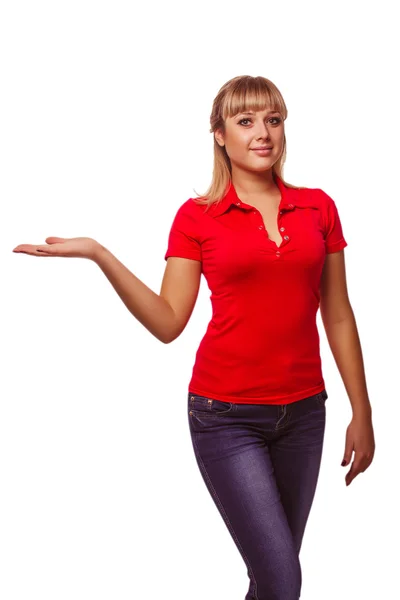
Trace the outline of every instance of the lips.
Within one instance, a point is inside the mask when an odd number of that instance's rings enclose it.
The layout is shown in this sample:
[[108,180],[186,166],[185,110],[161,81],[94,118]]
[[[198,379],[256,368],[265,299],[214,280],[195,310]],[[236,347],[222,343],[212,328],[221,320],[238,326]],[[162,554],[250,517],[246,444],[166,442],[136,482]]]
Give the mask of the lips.
[[257,148],[252,148],[252,150],[263,150],[272,149],[272,147],[255,147]]

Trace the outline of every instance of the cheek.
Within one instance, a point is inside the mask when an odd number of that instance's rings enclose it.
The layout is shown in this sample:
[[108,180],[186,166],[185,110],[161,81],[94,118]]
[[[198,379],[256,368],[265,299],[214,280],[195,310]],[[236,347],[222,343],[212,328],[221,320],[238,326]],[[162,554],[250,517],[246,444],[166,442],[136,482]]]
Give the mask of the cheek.
[[251,140],[248,139],[248,136],[243,135],[241,136],[237,135],[233,141],[232,139],[228,152],[231,157],[238,160],[244,160],[248,159],[248,158],[251,153],[248,149],[251,144]]
[[239,151],[247,148],[251,139],[248,132],[244,130],[237,132],[233,139],[233,143],[234,145]]

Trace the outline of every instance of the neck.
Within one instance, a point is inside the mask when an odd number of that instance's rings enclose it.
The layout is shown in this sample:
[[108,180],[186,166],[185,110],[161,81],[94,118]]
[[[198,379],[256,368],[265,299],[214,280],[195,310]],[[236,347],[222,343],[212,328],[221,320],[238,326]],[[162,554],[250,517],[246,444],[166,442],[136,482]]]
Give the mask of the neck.
[[257,173],[235,169],[232,169],[232,183],[238,195],[248,197],[257,196],[274,195],[277,190],[277,185],[273,177],[272,169],[269,169],[261,173]]

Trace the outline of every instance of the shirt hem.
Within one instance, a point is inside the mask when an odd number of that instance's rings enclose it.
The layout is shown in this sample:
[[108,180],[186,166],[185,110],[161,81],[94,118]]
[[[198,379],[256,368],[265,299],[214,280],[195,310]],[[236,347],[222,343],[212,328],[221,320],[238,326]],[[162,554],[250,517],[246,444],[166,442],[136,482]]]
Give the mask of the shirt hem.
[[331,245],[327,245],[326,248],[326,253],[328,254],[332,253],[337,252],[343,249],[348,246],[347,241],[343,239]]
[[325,389],[325,383],[323,380],[318,386],[283,396],[271,396],[263,398],[257,398],[240,396],[213,394],[211,391],[193,387],[192,385],[189,386],[188,393],[227,402],[241,404],[253,404],[272,405],[289,404],[319,393]]
[[193,253],[184,251],[172,251],[167,253],[166,253],[163,260],[167,260],[169,256],[170,257],[175,257],[186,258],[199,261],[200,262],[202,261],[201,257],[197,253]]

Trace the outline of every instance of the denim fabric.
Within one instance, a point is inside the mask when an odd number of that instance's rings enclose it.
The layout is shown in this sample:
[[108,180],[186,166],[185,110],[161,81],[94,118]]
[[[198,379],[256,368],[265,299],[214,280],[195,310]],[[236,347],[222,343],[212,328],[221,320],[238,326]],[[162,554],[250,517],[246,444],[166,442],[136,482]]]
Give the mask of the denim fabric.
[[327,391],[316,394],[290,404],[270,405],[229,403],[212,398],[188,393],[188,420],[195,457],[203,479],[246,565],[250,583],[245,600],[299,600],[302,580],[299,556],[303,536],[315,493],[320,468],[325,428]]

